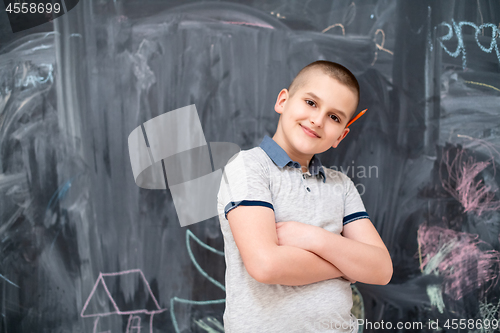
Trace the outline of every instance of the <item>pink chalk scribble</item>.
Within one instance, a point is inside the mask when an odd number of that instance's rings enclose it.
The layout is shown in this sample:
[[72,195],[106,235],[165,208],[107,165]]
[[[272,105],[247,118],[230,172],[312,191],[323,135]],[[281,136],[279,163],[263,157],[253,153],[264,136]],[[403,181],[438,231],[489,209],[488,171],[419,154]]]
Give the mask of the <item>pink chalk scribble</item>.
[[[153,315],[166,311],[168,309],[161,309],[142,271],[138,269],[133,269],[114,273],[100,273],[98,278],[95,283],[93,288],[85,303],[81,312],[81,317],[95,317],[93,332],[97,333],[98,318],[115,314],[120,315],[129,315],[126,333],[134,331],[140,331],[141,314],[150,315],[149,322],[150,333],[153,333]],[[113,277],[117,278],[122,277],[131,278],[142,282],[146,289],[149,297],[154,305],[154,309],[139,308],[128,310],[120,309],[112,295],[106,283],[105,278],[107,277]],[[115,311],[97,312],[86,314],[90,302],[95,298],[97,298],[96,293],[97,287],[102,287],[105,295],[110,303]],[[100,302],[97,299],[96,302]]]
[[470,234],[466,232],[459,232],[435,226],[429,226],[425,223],[419,227],[417,239],[419,246],[419,254],[421,261],[420,270],[430,272],[436,272],[444,278],[443,285],[443,292],[453,299],[458,300],[470,292],[475,290],[479,291],[482,298],[488,290],[495,286],[498,282],[500,259],[500,252],[493,250],[483,251],[478,247],[489,244],[479,239],[477,235]]
[[477,181],[475,179],[478,175],[492,163],[494,168],[494,159],[477,163],[472,156],[466,157],[466,153],[462,148],[457,148],[455,157],[450,162],[450,150],[443,151],[442,163],[446,167],[447,173],[447,177],[442,175],[441,166],[439,169],[439,174],[443,188],[464,206],[464,212],[472,211],[476,212],[480,217],[483,211],[495,211],[500,209],[500,201],[494,199],[496,191],[492,191],[491,187],[484,184],[482,179]]

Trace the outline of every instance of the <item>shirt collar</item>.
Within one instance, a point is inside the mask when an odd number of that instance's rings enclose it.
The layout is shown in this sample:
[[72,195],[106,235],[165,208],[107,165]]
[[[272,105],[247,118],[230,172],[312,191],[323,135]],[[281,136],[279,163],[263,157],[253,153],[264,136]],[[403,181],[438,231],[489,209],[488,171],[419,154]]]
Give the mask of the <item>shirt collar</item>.
[[[276,143],[272,138],[267,135],[265,136],[260,144],[260,146],[268,155],[272,160],[278,167],[282,168],[287,165],[291,167],[298,168],[302,168],[299,162],[293,161],[283,149],[283,148]],[[315,154],[312,159],[309,166],[309,171],[311,174],[316,176],[321,175],[324,183],[326,179],[324,169],[320,160]]]

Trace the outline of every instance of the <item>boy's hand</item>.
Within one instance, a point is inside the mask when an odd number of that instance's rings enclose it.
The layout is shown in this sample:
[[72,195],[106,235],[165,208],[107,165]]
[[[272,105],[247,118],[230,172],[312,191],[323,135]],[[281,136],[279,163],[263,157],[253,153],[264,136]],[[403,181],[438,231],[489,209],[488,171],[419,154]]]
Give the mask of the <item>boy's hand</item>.
[[[317,236],[316,232],[322,228],[315,226],[295,221],[285,221],[283,222],[276,222],[276,231],[278,239],[278,245],[285,245],[300,248],[307,251],[314,252],[311,245],[317,240]],[[352,284],[357,282],[357,281],[345,275],[341,275],[343,276],[338,277],[350,282]]]
[[278,238],[278,245],[284,245],[297,247],[311,252],[311,246],[315,239],[315,233],[319,227],[295,221],[287,221],[283,222],[276,222],[276,230]]

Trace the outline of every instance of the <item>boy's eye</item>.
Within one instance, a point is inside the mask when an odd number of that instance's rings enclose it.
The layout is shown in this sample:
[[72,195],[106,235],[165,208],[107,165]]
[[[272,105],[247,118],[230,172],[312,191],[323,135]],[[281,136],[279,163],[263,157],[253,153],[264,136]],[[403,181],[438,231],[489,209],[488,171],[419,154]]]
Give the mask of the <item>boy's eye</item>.
[[310,100],[306,100],[306,103],[312,106],[315,106],[315,103],[314,102]]
[[332,118],[335,122],[336,121],[340,123],[340,120],[336,115],[332,114],[331,116],[331,120]]
[[[337,122],[340,123],[341,120],[336,115],[332,114],[331,116],[330,114],[331,119],[332,119]],[[311,106],[316,106],[315,102],[311,100],[306,100],[306,103]]]

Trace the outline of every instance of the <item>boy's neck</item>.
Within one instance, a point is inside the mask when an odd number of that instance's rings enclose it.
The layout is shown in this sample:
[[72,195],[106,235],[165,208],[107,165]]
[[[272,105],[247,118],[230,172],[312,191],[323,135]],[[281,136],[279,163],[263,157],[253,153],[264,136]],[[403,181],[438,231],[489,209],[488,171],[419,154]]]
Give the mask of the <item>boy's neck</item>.
[[301,171],[306,174],[309,170],[309,165],[311,161],[314,154],[310,155],[298,156],[289,148],[285,141],[286,140],[281,140],[281,138],[276,134],[275,134],[272,139],[283,149],[292,160],[298,162],[301,166]]

